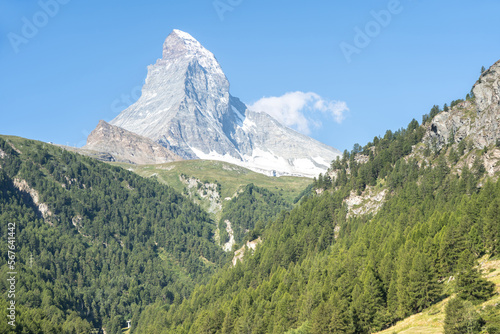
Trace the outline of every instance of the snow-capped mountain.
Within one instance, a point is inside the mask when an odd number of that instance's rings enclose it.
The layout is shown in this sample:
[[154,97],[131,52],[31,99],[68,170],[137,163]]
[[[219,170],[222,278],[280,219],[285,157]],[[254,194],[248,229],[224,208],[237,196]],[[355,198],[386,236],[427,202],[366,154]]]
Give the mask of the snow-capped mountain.
[[185,159],[207,159],[227,161],[260,172],[277,175],[299,175],[311,177],[325,171],[333,159],[340,155],[339,151],[284,126],[266,113],[248,110],[246,105],[229,93],[229,82],[214,55],[189,34],[175,29],[164,42],[162,58],[148,68],[148,74],[139,100],[117,116],[109,123],[150,139],[167,147],[177,155]]

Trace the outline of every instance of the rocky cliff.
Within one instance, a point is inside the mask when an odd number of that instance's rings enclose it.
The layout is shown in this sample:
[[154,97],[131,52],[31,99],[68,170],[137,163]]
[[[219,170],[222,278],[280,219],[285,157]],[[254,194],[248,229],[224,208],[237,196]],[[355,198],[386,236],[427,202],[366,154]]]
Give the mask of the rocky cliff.
[[183,160],[181,158],[166,147],[157,143],[152,140],[115,126],[101,120],[96,128],[91,133],[88,138],[87,143],[82,149],[98,152],[104,152],[110,155],[107,159],[113,161],[117,161],[138,164],[155,164]]
[[500,61],[499,61],[482,73],[479,79],[473,87],[474,97],[467,101],[462,102],[447,112],[442,112],[434,117],[424,140],[438,149],[449,143],[450,140],[458,142],[467,137],[471,139],[475,147],[481,149],[495,143],[500,136]]

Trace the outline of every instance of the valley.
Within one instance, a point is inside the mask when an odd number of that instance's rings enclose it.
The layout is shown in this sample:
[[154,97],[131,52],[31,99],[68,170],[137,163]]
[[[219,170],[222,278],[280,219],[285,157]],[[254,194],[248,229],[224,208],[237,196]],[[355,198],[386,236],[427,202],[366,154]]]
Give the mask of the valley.
[[[143,177],[156,177],[159,182],[169,185],[179,192],[184,192],[187,186],[186,177],[195,179],[196,187],[198,191],[198,182],[202,185],[200,188],[202,192],[205,184],[215,185],[220,184],[220,189],[217,187],[218,198],[217,203],[222,204],[237,196],[240,191],[247,185],[251,183],[258,186],[280,194],[285,200],[291,204],[296,200],[304,189],[311,183],[311,179],[302,177],[291,177],[287,176],[279,177],[273,177],[254,172],[243,167],[224,162],[207,160],[189,160],[187,161],[175,162],[158,165],[133,165],[116,163],[116,165],[131,171]],[[197,196],[193,195],[199,204],[208,208],[211,202],[210,198],[206,198],[202,193]]]

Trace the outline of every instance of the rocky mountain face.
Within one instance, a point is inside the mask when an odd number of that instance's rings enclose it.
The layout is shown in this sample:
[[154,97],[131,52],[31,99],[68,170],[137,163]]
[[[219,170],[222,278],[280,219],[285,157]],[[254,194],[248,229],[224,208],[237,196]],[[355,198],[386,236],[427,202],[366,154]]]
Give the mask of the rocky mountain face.
[[[296,175],[312,177],[326,170],[333,159],[340,155],[339,151],[284,126],[267,114],[248,110],[246,105],[229,93],[229,82],[213,54],[205,48],[189,34],[175,29],[167,38],[163,46],[162,58],[148,68],[148,74],[139,100],[121,113],[106,126],[107,134],[102,130],[90,135],[86,148],[98,148],[99,151],[108,152],[112,149],[123,155],[128,150],[118,137],[114,139],[110,149],[108,136],[117,132],[117,127],[142,137],[160,145],[184,159],[208,159],[226,161],[260,172],[273,175]],[[159,150],[151,148],[145,151],[143,156]],[[156,161],[156,155],[150,158]]]
[[474,99],[466,101],[460,103],[448,112],[442,112],[434,117],[424,140],[439,149],[452,140],[459,142],[467,136],[471,139],[475,147],[481,149],[492,144],[496,144],[496,140],[500,137],[500,61],[498,61],[486,71],[482,73],[479,79],[473,87]]
[[183,160],[181,158],[166,147],[157,143],[152,140],[115,126],[101,120],[96,128],[90,134],[88,138],[87,143],[83,148],[85,150],[100,152],[104,152],[110,155],[107,159],[113,161],[117,161],[138,164],[156,164]]

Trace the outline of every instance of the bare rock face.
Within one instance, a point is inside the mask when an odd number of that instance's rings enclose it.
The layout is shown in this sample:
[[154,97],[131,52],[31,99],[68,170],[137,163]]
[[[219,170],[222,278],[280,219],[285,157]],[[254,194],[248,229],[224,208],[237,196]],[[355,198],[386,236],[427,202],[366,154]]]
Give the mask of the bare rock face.
[[29,186],[26,180],[16,178],[13,183],[16,188],[20,191],[28,194],[32,198],[33,202],[46,222],[51,223],[51,219],[52,213],[49,209],[48,204],[40,202],[40,197],[38,192],[34,189]]
[[[175,29],[167,38],[163,46],[162,58],[148,68],[148,74],[139,100],[121,113],[109,123],[114,126],[121,128],[160,144],[184,159],[206,159],[226,161],[270,175],[295,175],[313,177],[326,170],[329,166],[330,162],[340,155],[339,151],[284,126],[267,114],[247,110],[246,105],[229,93],[229,83],[214,55],[189,34]],[[98,148],[104,152],[110,152],[107,142],[101,140]],[[95,148],[96,144],[86,145]],[[118,145],[113,148],[118,151]],[[146,152],[141,157],[145,159]]]
[[481,149],[495,143],[500,137],[500,61],[499,61],[483,73],[472,89],[476,99],[469,101],[465,101],[459,104],[448,112],[442,112],[433,118],[423,141],[438,149],[446,145],[452,138],[456,143],[467,137],[471,139],[475,147]]
[[183,160],[167,148],[145,137],[140,136],[131,132],[115,126],[113,126],[106,122],[101,120],[96,128],[92,132],[87,139],[87,143],[82,149],[99,152],[106,152],[102,154],[107,161],[118,161],[139,164],[155,164]]
[[483,113],[495,109],[498,111],[500,107],[500,61],[496,63],[482,74],[478,82],[474,86],[473,91],[475,96],[478,110]]

